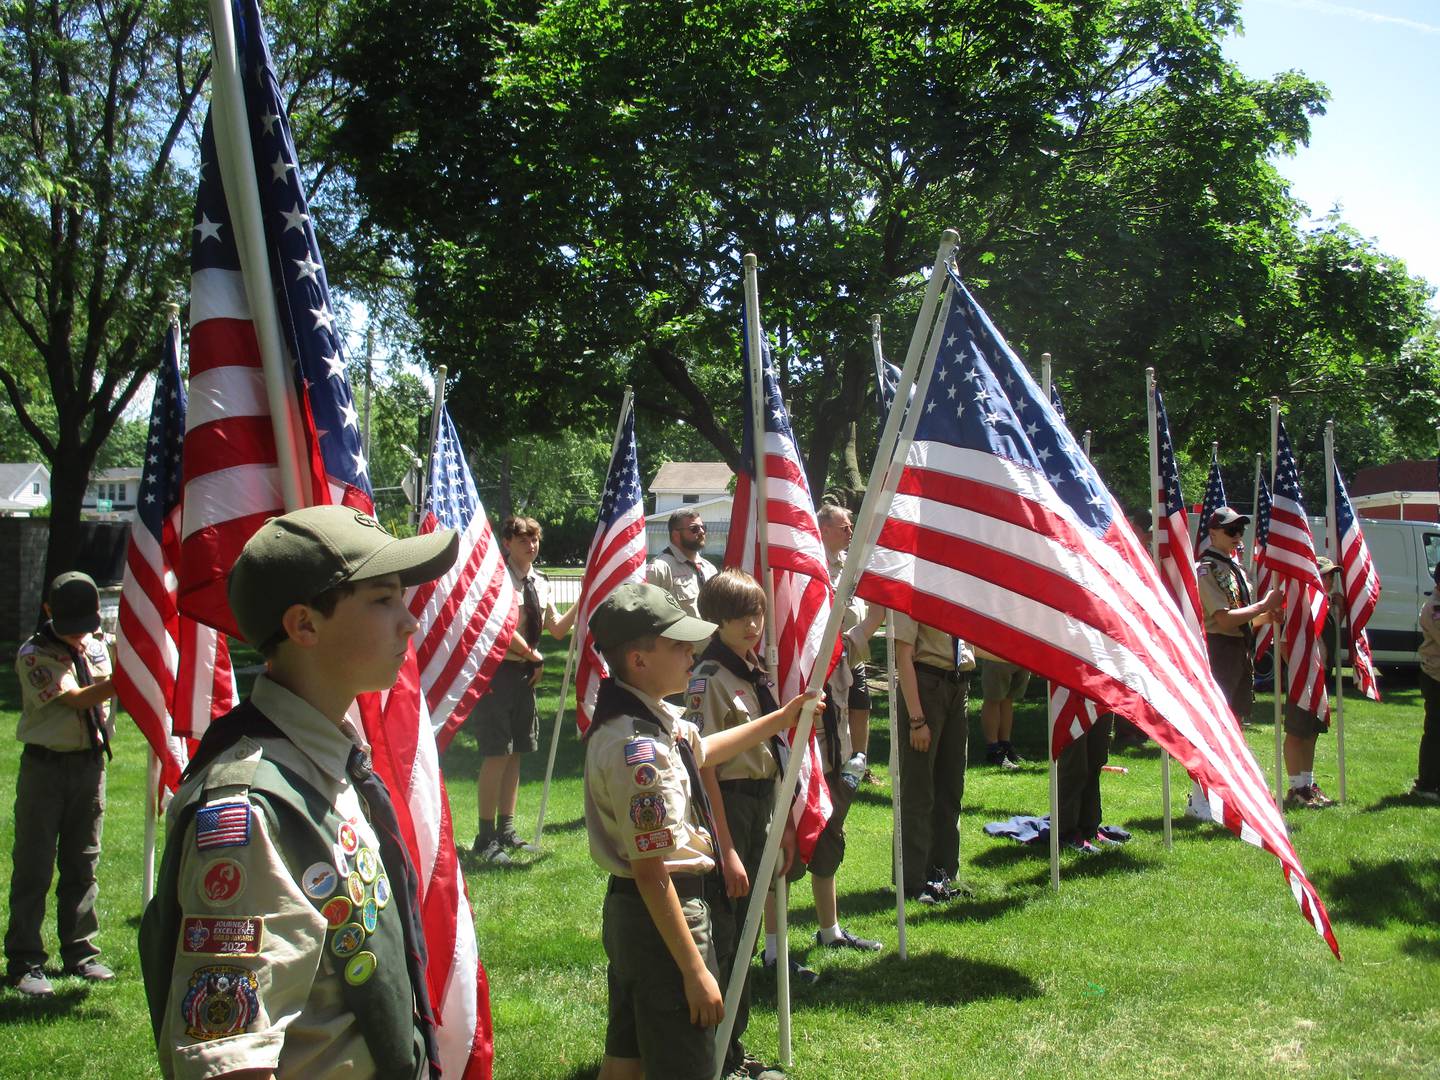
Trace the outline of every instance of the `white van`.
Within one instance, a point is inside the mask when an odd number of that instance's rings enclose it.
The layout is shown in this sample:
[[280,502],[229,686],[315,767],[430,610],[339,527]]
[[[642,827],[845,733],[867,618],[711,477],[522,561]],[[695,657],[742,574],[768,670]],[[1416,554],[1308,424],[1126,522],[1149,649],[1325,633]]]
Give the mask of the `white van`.
[[[1416,650],[1421,639],[1418,623],[1419,608],[1433,588],[1433,572],[1440,555],[1440,523],[1360,518],[1360,525],[1381,581],[1381,597],[1367,627],[1367,633],[1376,665],[1413,666],[1417,664]],[[1338,561],[1338,556],[1328,550],[1324,517],[1311,517],[1310,524],[1317,548]]]

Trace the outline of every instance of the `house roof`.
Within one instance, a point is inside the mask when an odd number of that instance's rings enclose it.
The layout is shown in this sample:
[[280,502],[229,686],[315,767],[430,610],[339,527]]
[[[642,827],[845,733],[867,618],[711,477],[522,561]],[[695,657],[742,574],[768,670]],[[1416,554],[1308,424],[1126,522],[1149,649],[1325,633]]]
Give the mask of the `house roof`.
[[1436,459],[1421,459],[1395,462],[1384,465],[1358,470],[1352,483],[1347,486],[1351,497],[1400,491],[1420,491],[1433,490],[1436,485]]
[[651,492],[675,492],[687,494],[725,493],[734,474],[724,462],[668,462],[661,465],[650,486]]
[[136,467],[122,466],[98,470],[91,474],[91,482],[102,481],[110,481],[139,480],[142,476],[142,468]]
[[5,497],[33,479],[38,473],[42,479],[48,480],[49,474],[44,465],[37,463],[0,463],[0,497]]

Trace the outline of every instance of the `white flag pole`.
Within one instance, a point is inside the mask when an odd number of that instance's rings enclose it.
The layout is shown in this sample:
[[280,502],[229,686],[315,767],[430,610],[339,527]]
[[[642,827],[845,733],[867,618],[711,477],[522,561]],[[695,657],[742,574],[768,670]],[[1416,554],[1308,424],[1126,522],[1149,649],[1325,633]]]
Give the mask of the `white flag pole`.
[[1258,544],[1256,540],[1259,524],[1260,502],[1260,488],[1263,471],[1263,454],[1257,452],[1255,456],[1255,475],[1251,505],[1254,516],[1252,524],[1251,542],[1247,556],[1247,561],[1251,582],[1257,581],[1257,566]]
[[[1334,621],[1336,629],[1336,642],[1335,655],[1329,659],[1334,660],[1336,675],[1335,703],[1338,799],[1344,805],[1347,795],[1344,732],[1344,675],[1343,664],[1345,641],[1342,636],[1346,615],[1341,605],[1332,605],[1329,615]],[[1334,419],[1327,421],[1324,434],[1325,468],[1327,500],[1326,511],[1326,541],[1332,560],[1339,566],[1341,559],[1338,530],[1338,513],[1336,503],[1334,448]],[[1329,595],[1328,583],[1322,577],[1322,584]],[[1326,674],[1322,668],[1320,676],[1323,680]]]
[[[1283,712],[1286,693],[1284,675],[1284,631],[1286,618],[1283,612],[1272,635],[1273,670],[1275,674],[1274,689],[1273,719],[1275,748],[1275,794],[1277,807],[1283,812],[1286,777],[1283,755]],[[1279,396],[1272,396],[1270,409],[1271,447],[1270,489],[1273,508],[1278,454]]]
[[[1053,695],[1053,685],[1047,681],[1046,690],[1047,718],[1047,758],[1048,766],[1050,879],[1053,889],[1058,892],[1060,887],[1060,865],[1058,764],[1054,751],[1055,734],[1057,718]],[[1041,385],[1045,401],[1053,404],[1052,377],[1052,354],[1044,351],[1041,355]]]
[[209,0],[213,37],[212,106],[216,149],[241,265],[242,277],[261,357],[265,389],[274,432],[279,480],[286,511],[302,508],[312,502],[307,475],[300,468],[298,409],[294,382],[280,330],[264,234],[263,215],[254,176],[253,151],[246,120],[231,6],[224,0]]
[[[560,691],[559,701],[552,731],[534,838],[534,844],[538,847],[541,841],[561,729],[580,639],[585,629],[577,623],[573,624]],[[611,464],[618,452],[623,430],[630,410],[633,406],[633,387],[625,386],[620,412],[612,444]],[[583,610],[588,584],[582,580],[580,593],[575,602]],[[599,528],[597,511],[597,533]]]
[[[1155,396],[1157,387],[1154,367],[1146,367],[1146,393],[1148,426],[1151,505],[1150,552],[1154,564],[1159,568],[1159,532],[1162,522],[1167,516],[1165,497],[1160,485],[1158,449],[1158,415]],[[1164,843],[1167,850],[1173,848],[1173,828],[1170,755],[1161,747],[1161,775]]]
[[437,438],[440,428],[440,418],[445,404],[446,388],[447,366],[441,364],[436,371],[435,386],[429,435],[429,444],[424,470],[419,480],[416,504],[422,520],[430,493],[430,478],[433,472]]
[[[892,409],[880,441],[854,536],[860,538],[859,548],[852,548],[837,585],[817,656],[832,655],[843,617],[864,563],[868,560],[884,512],[888,511],[918,417],[914,411],[905,412],[905,432],[896,439],[903,411]],[[941,240],[897,390],[897,399],[908,394],[908,386],[917,382],[915,371],[920,368],[919,385],[926,385],[933,371],[939,335],[932,336],[941,289],[946,279],[945,265],[958,240],[958,233],[947,229]],[[766,881],[775,873],[783,827],[776,827],[794,799],[801,756],[792,752],[777,790],[770,826],[756,881]],[[720,1080],[740,989],[746,972],[737,966],[726,989],[724,1016],[717,1030],[714,1080]],[[753,954],[762,905],[750,904],[736,951],[737,958]],[[813,700],[801,709],[792,745],[806,748],[813,730],[816,708]],[[816,664],[811,673],[807,691],[818,695],[825,677],[824,665]],[[919,361],[924,350],[925,364]]]
[[[897,949],[900,960],[908,959],[908,952],[903,883],[903,842],[901,813],[902,789],[900,774],[900,752],[898,722],[898,686],[895,662],[895,644],[893,618],[886,617],[888,704],[892,801],[892,872],[896,902]],[[877,314],[871,318],[872,350],[876,361],[877,380],[881,379],[884,368],[881,325],[881,316]],[[899,385],[891,403],[891,412],[900,398]],[[909,397],[907,387],[906,402]]]
[[154,877],[157,839],[158,795],[160,776],[160,762],[152,747],[147,754],[146,790],[141,890],[142,894],[142,911],[154,895]]

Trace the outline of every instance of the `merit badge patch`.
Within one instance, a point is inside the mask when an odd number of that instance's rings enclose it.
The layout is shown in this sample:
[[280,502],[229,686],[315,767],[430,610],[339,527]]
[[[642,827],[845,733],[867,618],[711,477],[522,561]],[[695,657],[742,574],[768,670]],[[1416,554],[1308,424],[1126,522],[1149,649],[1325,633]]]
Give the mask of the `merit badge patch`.
[[332,953],[341,958],[349,958],[359,951],[365,940],[365,932],[362,924],[351,922],[338,929],[334,934],[331,945]]
[[254,973],[236,966],[214,965],[197,969],[191,976],[188,989],[179,1007],[189,1038],[202,1042],[227,1037],[241,1032],[255,1020],[259,1012],[258,981]]
[[349,898],[354,906],[359,907],[364,901],[366,893],[364,881],[358,872],[352,871],[347,878],[347,890]]
[[630,802],[630,817],[636,829],[647,831],[658,829],[665,822],[665,807],[663,799],[659,793],[652,792],[633,796]]
[[224,847],[249,845],[250,840],[250,806],[248,801],[239,801],[201,808],[195,815],[195,837],[197,849],[201,851]]
[[373,896],[366,899],[361,911],[361,923],[368,934],[374,934],[378,923],[379,904]]
[[330,863],[318,861],[309,866],[303,873],[301,883],[302,889],[307,896],[315,900],[323,900],[335,893],[340,881],[339,873]]
[[338,843],[331,844],[333,862],[338,874],[342,878],[347,878],[351,870],[350,862],[347,855]]
[[640,737],[632,739],[625,744],[624,753],[625,764],[632,765],[655,761],[655,742],[649,738]]
[[202,899],[213,906],[226,906],[235,901],[244,891],[245,883],[245,872],[238,862],[228,858],[219,858],[210,862],[203,870],[199,890]]
[[349,921],[353,910],[353,906],[347,896],[335,896],[325,903],[321,910],[322,916],[326,919],[327,929],[335,930]]
[[344,970],[344,977],[347,983],[352,986],[364,985],[374,973],[378,965],[378,961],[374,953],[367,951],[363,951],[351,958],[346,964]]
[[264,919],[258,916],[244,916],[227,918],[207,916],[186,916],[183,921],[181,934],[182,950],[186,955],[254,956],[259,955]]
[[672,832],[668,827],[653,831],[636,835],[635,839],[636,847],[639,852],[645,852],[665,850],[674,846],[674,840]]
[[358,835],[354,826],[349,822],[343,822],[338,829],[338,842],[343,851],[348,855],[354,855],[359,847]]
[[390,901],[391,895],[391,887],[387,876],[382,873],[375,881],[373,889],[373,895],[379,909],[384,909]]
[[658,772],[654,765],[646,763],[636,766],[633,775],[634,783],[640,787],[653,787],[658,781]]
[[356,868],[364,883],[368,884],[375,880],[379,870],[379,858],[373,849],[365,848],[359,851],[355,860]]

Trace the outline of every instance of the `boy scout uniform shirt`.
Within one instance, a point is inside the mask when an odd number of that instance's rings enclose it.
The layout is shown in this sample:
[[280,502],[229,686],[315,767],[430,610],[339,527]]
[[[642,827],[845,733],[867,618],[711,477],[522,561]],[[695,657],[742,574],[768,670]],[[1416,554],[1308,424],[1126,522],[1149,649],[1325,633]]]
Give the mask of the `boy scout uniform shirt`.
[[1440,588],[1436,593],[1421,606],[1418,619],[1422,640],[1417,652],[1422,672],[1440,682]]
[[[93,750],[86,710],[78,710],[55,700],[63,693],[82,689],[77,679],[71,654],[63,644],[57,644],[37,634],[24,643],[18,651],[16,665],[22,692],[22,709],[16,732],[18,741],[60,752]],[[81,644],[93,680],[111,676],[110,652],[102,638],[89,634]],[[108,743],[113,738],[114,728],[111,700],[107,699],[96,706]]]
[[[247,1068],[314,1078],[375,1075],[376,1067],[355,1014],[344,999],[347,958],[337,954],[338,933],[330,934],[327,916],[336,900],[351,904],[340,928],[354,921],[372,930],[362,904],[349,901],[356,880],[363,894],[390,880],[378,855],[380,846],[346,770],[352,748],[364,740],[345,733],[299,697],[262,675],[256,681],[250,699],[288,738],[264,740],[263,757],[293,771],[322,794],[353,832],[341,827],[329,862],[314,863],[295,875],[281,848],[287,843],[257,804],[246,800],[244,815],[201,825],[206,807],[236,806],[236,792],[226,793],[220,768],[258,745],[244,738],[178,791],[167,813],[171,825],[184,807],[204,795],[208,798],[179,837],[167,826],[168,842],[183,844],[176,895],[183,916],[159,1043],[162,1072],[167,1077],[207,1077]],[[427,1073],[422,1051],[418,1076]],[[339,874],[337,865],[360,875]],[[213,776],[222,783],[207,790]],[[358,941],[351,959],[364,949]]]
[[703,583],[717,573],[715,566],[701,555],[697,555],[692,563],[667,545],[648,566],[646,580],[670,593],[688,615],[698,618],[698,594]]
[[[727,669],[721,661],[713,658],[702,658],[693,669],[686,696],[685,719],[704,733],[723,732],[764,716],[755,687],[743,677]],[[778,774],[777,762],[766,739],[759,744],[746,750],[718,766],[715,774],[719,780],[753,779],[758,780],[774,779]],[[741,662],[753,668],[748,658]]]
[[1241,567],[1229,558],[1222,560],[1206,557],[1196,561],[1196,571],[1198,590],[1204,616],[1204,633],[1242,638],[1245,633],[1245,624],[1227,628],[1220,627],[1215,620],[1216,613],[1244,606],[1251,602],[1244,597],[1253,597],[1253,591]]
[[698,822],[686,769],[674,745],[681,738],[692,747],[697,768],[705,767],[704,743],[697,728],[679,715],[679,709],[617,680],[617,684],[645,704],[652,715],[638,720],[623,715],[602,723],[587,736],[584,778],[585,817],[591,855],[602,869],[618,877],[633,878],[632,860],[661,857],[670,872],[702,875],[714,869],[714,840]]
[[975,666],[974,652],[966,642],[957,639],[941,630],[919,622],[903,612],[892,611],[895,640],[913,645],[913,662],[946,671],[963,670],[972,670]]

